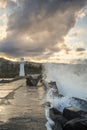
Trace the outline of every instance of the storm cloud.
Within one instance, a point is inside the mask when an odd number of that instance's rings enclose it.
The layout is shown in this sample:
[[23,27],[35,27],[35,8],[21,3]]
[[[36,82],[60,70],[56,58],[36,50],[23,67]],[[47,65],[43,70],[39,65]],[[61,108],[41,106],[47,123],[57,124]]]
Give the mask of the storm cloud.
[[76,50],[77,52],[81,52],[87,50],[84,48],[77,48]]
[[8,17],[8,22],[7,27],[8,25],[7,32],[7,36],[0,44],[0,52],[5,53],[3,54],[11,55],[14,57],[28,56],[33,57],[38,57],[40,56],[42,58],[50,57],[53,53],[58,52],[59,52],[63,49],[68,50],[68,49],[64,42],[64,38],[70,30],[74,26],[76,22],[77,16],[79,12],[85,5],[87,0],[17,0],[16,3],[9,0],[8,2],[7,0],[7,8],[9,8],[10,9]]

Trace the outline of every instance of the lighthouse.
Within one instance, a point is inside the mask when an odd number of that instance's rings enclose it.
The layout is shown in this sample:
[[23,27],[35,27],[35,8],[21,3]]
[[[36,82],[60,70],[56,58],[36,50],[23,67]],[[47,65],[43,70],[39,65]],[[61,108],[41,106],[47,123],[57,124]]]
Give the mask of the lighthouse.
[[24,58],[21,58],[20,61],[20,69],[19,76],[24,77],[25,75],[24,65],[25,63]]

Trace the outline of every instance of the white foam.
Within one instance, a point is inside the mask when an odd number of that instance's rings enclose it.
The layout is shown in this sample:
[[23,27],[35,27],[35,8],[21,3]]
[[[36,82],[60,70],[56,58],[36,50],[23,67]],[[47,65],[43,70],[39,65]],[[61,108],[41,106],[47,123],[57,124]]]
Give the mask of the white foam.
[[46,125],[45,125],[47,129],[48,130],[52,130],[52,126],[55,124],[53,120],[52,121],[49,115],[49,111],[51,107],[46,106],[45,109],[45,114],[47,121]]

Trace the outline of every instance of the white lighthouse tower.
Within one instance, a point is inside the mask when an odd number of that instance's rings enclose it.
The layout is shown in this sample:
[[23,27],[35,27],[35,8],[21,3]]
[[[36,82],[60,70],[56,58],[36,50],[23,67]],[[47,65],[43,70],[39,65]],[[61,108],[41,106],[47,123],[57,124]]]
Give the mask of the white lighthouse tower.
[[25,76],[24,65],[25,63],[24,58],[21,58],[20,63],[20,71],[19,76],[24,77]]

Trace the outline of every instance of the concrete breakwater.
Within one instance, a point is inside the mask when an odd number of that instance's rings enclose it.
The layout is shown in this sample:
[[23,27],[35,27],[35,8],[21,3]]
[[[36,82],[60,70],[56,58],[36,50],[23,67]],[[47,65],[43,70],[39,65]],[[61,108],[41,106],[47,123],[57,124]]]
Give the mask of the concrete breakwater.
[[7,130],[33,130],[35,129],[40,130],[44,130],[46,129],[45,125],[46,121],[45,117],[44,110],[43,106],[41,104],[44,97],[44,92],[43,87],[39,85],[38,87],[34,86],[27,86],[26,84],[26,80],[24,79],[19,80],[14,82],[8,83],[3,84],[2,82],[0,85],[0,130],[4,129]]

